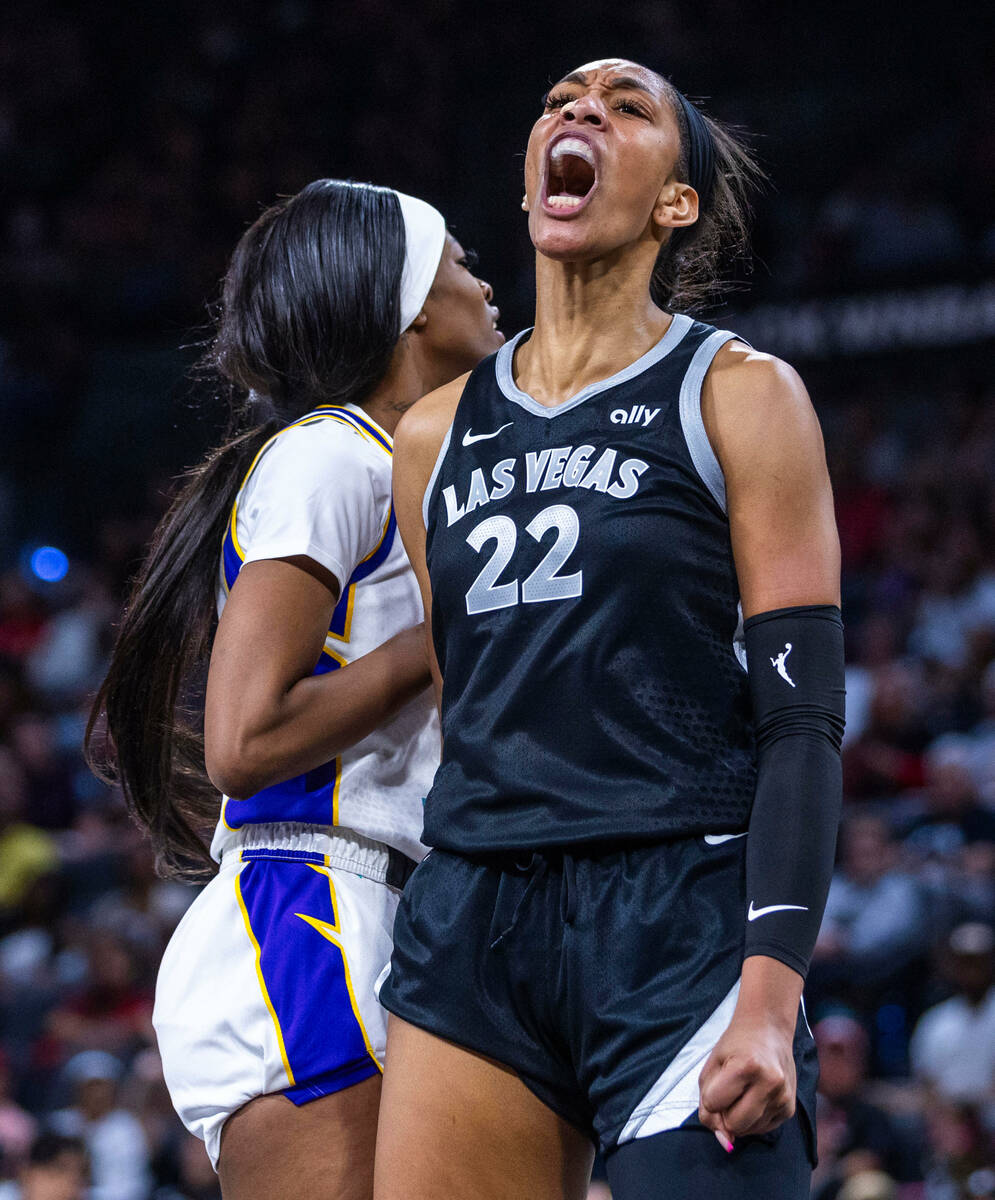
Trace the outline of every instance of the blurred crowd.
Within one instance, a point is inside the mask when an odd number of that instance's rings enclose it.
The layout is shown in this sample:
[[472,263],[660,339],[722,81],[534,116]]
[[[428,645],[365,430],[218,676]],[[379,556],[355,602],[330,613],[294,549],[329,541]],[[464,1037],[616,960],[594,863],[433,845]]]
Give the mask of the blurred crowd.
[[[724,0],[671,0],[606,8],[600,0],[574,0],[567,22],[556,7],[521,3],[470,6],[455,0],[353,0],[347,5],[311,0],[170,0],[169,5],[140,0],[123,13],[107,0],[5,0],[0,13],[0,408],[7,419],[11,496],[0,495],[0,514],[34,484],[33,501],[67,524],[74,516],[58,509],[75,484],[87,517],[115,499],[99,469],[108,438],[124,427],[147,457],[169,437],[133,400],[135,390],[156,398],[156,385],[121,353],[138,338],[167,352],[194,341],[235,240],[264,205],[322,175],[338,175],[397,186],[438,203],[464,244],[477,249],[510,329],[526,324],[532,304],[531,250],[519,205],[523,150],[543,92],[566,71],[598,54],[627,54],[661,68],[720,117],[752,131],[773,185],[758,205],[751,299],[805,296],[990,275],[995,259],[994,57],[968,3],[950,8],[938,23],[930,6],[883,0],[872,6],[813,0],[796,14]],[[47,437],[54,422],[62,432],[57,447]]]
[[111,521],[102,532],[102,550],[92,563],[73,562],[63,582],[46,584],[15,569],[0,577],[0,1182],[0,1200],[182,1200],[207,1200],[220,1194],[201,1142],[188,1136],[175,1119],[165,1088],[151,1024],[154,974],[165,943],[194,894],[192,888],[158,878],[146,840],[126,818],[119,797],[89,774],[80,753],[89,697],[105,660],[120,599],[123,574],[142,551],[153,513],[128,525]]
[[[150,1021],[156,963],[193,890],[157,877],[147,844],[126,817],[119,795],[87,772],[80,749],[90,695],[101,674],[127,584],[166,500],[169,476],[203,451],[211,433],[170,397],[194,353],[208,298],[241,231],[266,202],[324,174],[392,183],[439,203],[463,241],[477,246],[510,331],[529,319],[531,255],[517,209],[523,143],[545,86],[592,53],[627,53],[664,68],[721,116],[763,133],[761,152],[778,188],[774,202],[760,205],[753,296],[784,298],[987,276],[995,263],[995,79],[983,37],[921,5],[860,6],[860,18],[884,29],[856,37],[837,2],[807,5],[805,38],[777,13],[722,0],[631,5],[615,14],[610,45],[589,37],[607,19],[600,0],[576,0],[569,23],[535,5],[474,6],[472,21],[456,0],[358,0],[346,6],[303,0],[136,3],[128,20],[106,1],[7,0],[0,10],[0,411],[5,425],[0,457],[0,1200],[208,1200],[220,1194],[202,1145],[184,1132],[169,1107]],[[842,537],[848,655],[844,817],[835,876],[806,994],[822,1062],[814,1200],[981,1200],[995,1193],[995,393],[963,371],[897,378],[882,364],[818,388]],[[65,538],[70,566],[63,579],[44,583],[19,556],[33,535]]]

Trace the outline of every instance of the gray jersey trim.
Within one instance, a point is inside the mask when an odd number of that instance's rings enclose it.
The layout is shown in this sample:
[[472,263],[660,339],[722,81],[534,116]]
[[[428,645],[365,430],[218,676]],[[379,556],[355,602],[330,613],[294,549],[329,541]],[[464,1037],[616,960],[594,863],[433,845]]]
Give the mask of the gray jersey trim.
[[452,428],[451,424],[444,438],[426,489],[424,494],[422,507],[423,523],[427,531],[428,523],[429,499],[442,466],[443,461],[448,450],[452,434]]
[[692,358],[681,386],[679,398],[679,413],[682,428],[693,464],[701,479],[724,513],[726,512],[726,495],[724,475],[707,435],[701,413],[701,394],[704,378],[719,349],[728,342],[739,337],[734,332],[716,329],[699,347]]
[[637,360],[610,377],[589,385],[562,403],[553,407],[544,406],[515,385],[512,369],[515,349],[528,330],[524,330],[504,345],[498,352],[495,365],[496,381],[504,396],[533,415],[551,419],[573,409],[593,396],[630,380],[661,360],[678,346],[693,324],[692,318],[682,314],[675,314],[667,331],[655,345]]

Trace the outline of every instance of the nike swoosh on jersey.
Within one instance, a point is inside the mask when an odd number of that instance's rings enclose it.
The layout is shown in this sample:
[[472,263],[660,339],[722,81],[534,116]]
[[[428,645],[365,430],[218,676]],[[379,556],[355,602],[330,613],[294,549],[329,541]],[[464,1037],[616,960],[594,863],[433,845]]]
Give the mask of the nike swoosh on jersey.
[[462,441],[463,447],[468,447],[474,443],[479,441],[493,438],[497,436],[506,429],[513,425],[513,421],[504,425],[494,432],[474,435],[469,429],[465,432]]
[[779,905],[772,905],[756,909],[752,900],[751,901],[748,914],[748,920],[751,922],[763,916],[776,912],[790,910],[808,911],[808,906],[790,905],[785,904]]
[[703,835],[703,839],[707,845],[718,845],[730,840],[741,838],[748,835],[748,830],[740,833],[734,833],[714,835]]

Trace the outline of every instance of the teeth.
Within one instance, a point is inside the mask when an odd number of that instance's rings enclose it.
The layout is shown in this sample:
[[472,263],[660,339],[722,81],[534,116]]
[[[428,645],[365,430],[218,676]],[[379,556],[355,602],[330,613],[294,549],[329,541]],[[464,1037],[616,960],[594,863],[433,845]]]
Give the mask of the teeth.
[[555,143],[551,152],[551,158],[554,160],[566,154],[570,154],[581,158],[593,166],[595,165],[595,159],[591,147],[585,140],[575,137],[566,137]]
[[569,208],[573,208],[579,206],[583,201],[585,197],[582,197],[566,194],[548,196],[547,202],[554,207]]

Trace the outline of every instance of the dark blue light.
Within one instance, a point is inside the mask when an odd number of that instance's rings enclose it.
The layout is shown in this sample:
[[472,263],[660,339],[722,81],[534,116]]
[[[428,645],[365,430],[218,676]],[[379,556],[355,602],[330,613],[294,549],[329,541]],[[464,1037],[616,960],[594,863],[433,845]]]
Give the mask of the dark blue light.
[[69,564],[67,556],[62,550],[51,546],[40,546],[31,553],[30,564],[33,574],[42,581],[52,583],[61,581],[68,574]]

